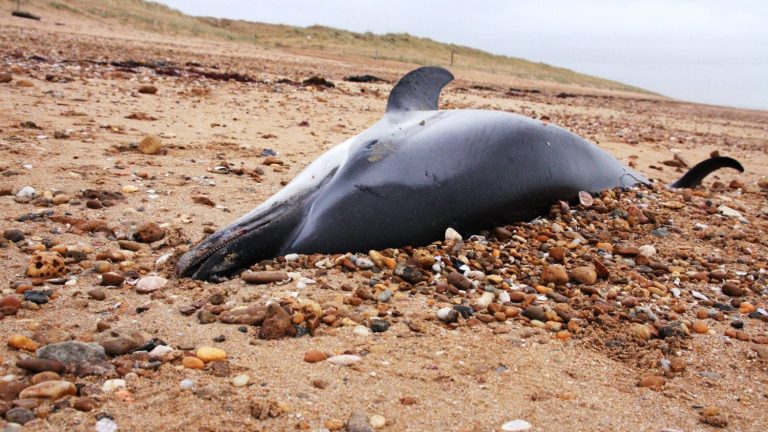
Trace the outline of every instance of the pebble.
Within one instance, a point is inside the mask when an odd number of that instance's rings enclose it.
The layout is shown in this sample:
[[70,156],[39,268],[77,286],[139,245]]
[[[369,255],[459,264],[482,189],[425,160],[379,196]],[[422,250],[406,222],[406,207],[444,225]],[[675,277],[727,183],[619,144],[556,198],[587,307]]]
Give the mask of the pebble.
[[541,278],[542,282],[546,284],[553,283],[556,285],[562,285],[567,283],[569,279],[565,269],[562,265],[551,265],[544,267],[541,273]]
[[73,405],[73,409],[83,412],[89,412],[96,408],[98,404],[96,400],[90,397],[81,397],[76,400]]
[[236,308],[222,312],[218,317],[219,321],[229,324],[261,325],[266,317],[267,308],[260,305],[255,305],[253,306],[248,306]]
[[135,291],[140,294],[146,294],[151,293],[157,290],[163,288],[167,284],[168,280],[160,276],[145,276],[140,279],[136,285]]
[[273,303],[267,306],[266,316],[259,331],[259,338],[266,340],[274,340],[289,336],[295,336],[297,331],[292,322],[291,316],[287,313],[283,307],[276,303]]
[[655,256],[657,252],[656,248],[652,245],[644,245],[639,248],[639,255],[645,256],[646,257],[650,257]]
[[231,382],[234,387],[238,387],[238,388],[246,386],[250,381],[250,376],[246,374],[239,374],[232,379]]
[[352,413],[347,421],[346,426],[346,432],[372,432],[373,430],[368,417],[365,413],[357,411]]
[[521,419],[516,419],[504,423],[501,428],[505,432],[511,432],[524,431],[529,429],[533,426],[528,422]]
[[451,241],[457,242],[462,241],[462,236],[454,229],[450,227],[446,229],[444,238],[446,242]]
[[543,322],[547,322],[547,316],[546,312],[543,307],[539,306],[530,306],[523,310],[522,315],[530,319],[530,320],[534,320]]
[[63,372],[65,368],[64,364],[56,360],[42,359],[31,357],[27,357],[17,360],[16,366],[33,372],[44,372],[48,371],[57,373],[59,374]]
[[375,333],[380,333],[384,332],[388,330],[390,326],[390,322],[386,320],[374,318],[370,322],[370,329]]
[[283,256],[287,262],[294,262],[298,261],[299,257],[299,254],[293,253]]
[[724,294],[733,297],[740,297],[745,294],[745,290],[741,287],[740,287],[738,283],[729,281],[722,284],[721,290]]
[[182,358],[182,364],[185,368],[192,369],[198,369],[200,370],[205,368],[205,364],[200,358],[189,356],[185,356],[187,357]]
[[151,136],[147,136],[140,141],[138,145],[138,149],[140,153],[150,155],[155,155],[161,153],[163,148],[162,142],[159,137],[150,135]]
[[0,73],[0,83],[8,83],[12,81],[13,80],[13,76],[9,73],[2,72],[4,73]]
[[162,359],[165,355],[170,353],[174,351],[172,347],[165,345],[158,345],[148,353],[150,360],[158,360]]
[[138,93],[145,94],[156,94],[158,90],[156,86],[152,85],[143,85],[139,87],[138,92]]
[[34,375],[30,379],[30,384],[37,384],[48,381],[60,380],[61,378],[60,374],[50,371],[43,371],[45,372],[40,372]]
[[368,328],[362,325],[358,325],[354,328],[353,332],[356,336],[363,337],[367,337],[371,335],[371,330]]
[[50,297],[52,293],[52,290],[29,290],[24,292],[24,301],[33,303],[39,305],[48,303]]
[[256,272],[252,271],[246,271],[241,274],[241,279],[247,283],[252,284],[266,284],[288,280],[289,278],[288,274],[284,272],[270,271],[260,271]]
[[102,346],[106,354],[113,356],[119,356],[133,351],[144,346],[146,340],[140,331],[129,327],[120,327],[108,330],[98,335],[97,340],[98,344]]
[[571,272],[571,277],[578,282],[585,285],[589,286],[595,284],[597,280],[597,274],[595,268],[592,266],[581,266],[574,268]]
[[114,373],[116,369],[114,365],[108,361],[103,359],[99,360],[94,360],[86,362],[82,362],[78,363],[75,370],[75,374],[80,377],[91,376],[105,376]]
[[87,343],[76,341],[68,341],[66,342],[56,343],[47,345],[37,350],[36,354],[38,358],[56,360],[64,364],[74,364],[82,362],[87,362],[95,360],[101,360],[106,359],[104,348],[97,344],[93,343]]
[[126,278],[121,274],[116,272],[106,271],[108,272],[103,273],[101,277],[100,285],[105,286],[111,286],[118,287],[122,285]]
[[13,228],[3,230],[3,237],[7,240],[15,243],[21,241],[25,239],[25,235],[22,230]]
[[19,399],[34,398],[42,398],[46,399],[57,400],[67,395],[74,395],[77,393],[77,389],[75,385],[69,381],[57,380],[52,380],[39,383],[26,388],[19,395]]
[[63,275],[66,271],[66,265],[62,256],[55,252],[37,252],[30,257],[30,258],[26,273],[28,277],[45,279],[54,278]]
[[378,429],[383,428],[386,424],[386,420],[383,416],[376,414],[370,416],[370,424],[374,429]]
[[447,275],[447,281],[456,288],[460,290],[466,291],[472,288],[473,286],[472,282],[462,274],[455,271],[452,272]]
[[87,293],[89,297],[93,299],[98,301],[102,301],[106,299],[106,292],[104,289],[100,288],[96,288],[89,290]]
[[635,324],[630,327],[630,332],[636,337],[641,340],[646,340],[644,341],[650,340],[652,335],[651,331],[649,327],[643,324]]
[[197,358],[198,358],[204,362],[207,363],[214,361],[223,361],[227,359],[227,354],[224,350],[217,348],[204,346],[198,349],[195,354]]
[[305,353],[303,361],[310,363],[315,363],[327,360],[328,356],[324,352],[317,350],[310,350]]
[[700,320],[696,320],[692,325],[692,330],[693,328],[694,332],[700,334],[704,334],[708,332],[709,328],[706,322]]
[[126,381],[123,379],[109,379],[104,382],[101,388],[104,393],[110,393],[116,390],[126,387]]
[[7,344],[10,347],[19,350],[28,351],[32,352],[37,350],[38,346],[36,342],[27,337],[23,335],[15,334],[10,337]]
[[34,187],[28,186],[24,186],[16,193],[16,197],[22,199],[26,199],[30,200],[35,198],[39,195],[38,194]]
[[194,388],[195,382],[191,379],[185,379],[181,381],[180,382],[180,388],[188,390]]
[[390,289],[386,289],[379,294],[377,298],[378,302],[383,303],[388,303],[391,299],[393,294],[391,290]]
[[8,409],[5,414],[5,419],[9,422],[24,425],[32,420],[37,419],[35,413],[28,409],[19,407]]
[[483,309],[487,308],[495,299],[495,293],[485,291],[477,301],[476,305],[482,309]]
[[459,317],[459,312],[450,307],[445,307],[438,310],[436,315],[439,320],[446,323],[452,323],[457,321]]
[[329,419],[324,422],[325,427],[330,431],[338,431],[345,427],[343,426],[345,425],[343,421],[338,419]]
[[349,366],[359,362],[363,359],[359,356],[355,355],[337,355],[335,356],[329,357],[326,361],[332,364],[339,366]]
[[661,391],[666,383],[666,379],[664,377],[656,375],[649,375],[641,378],[638,383],[638,386],[642,387],[649,388],[655,391]]
[[144,243],[152,243],[160,240],[165,237],[165,230],[156,223],[151,222],[140,226],[134,234],[134,238],[138,241]]

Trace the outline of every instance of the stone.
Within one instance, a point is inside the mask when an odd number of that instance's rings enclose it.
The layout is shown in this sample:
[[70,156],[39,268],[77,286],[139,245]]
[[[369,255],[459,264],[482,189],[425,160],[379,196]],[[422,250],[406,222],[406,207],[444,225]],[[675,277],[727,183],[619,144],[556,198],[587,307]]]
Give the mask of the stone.
[[372,333],[370,329],[362,325],[356,325],[353,330],[353,334],[360,337],[367,337],[371,335],[371,333]]
[[161,360],[168,354],[173,352],[175,350],[171,347],[166,345],[158,345],[148,353],[150,360]]
[[460,290],[466,291],[472,288],[473,286],[472,282],[462,274],[455,271],[452,272],[447,275],[447,281],[456,288]]
[[582,284],[587,285],[594,285],[597,280],[597,272],[593,266],[582,266],[574,268],[571,272],[571,278],[576,281]]
[[156,94],[158,90],[156,86],[152,85],[143,85],[139,87],[138,92],[138,93],[145,94],[152,94],[152,95]]
[[249,306],[234,308],[233,309],[224,311],[218,315],[218,320],[224,323],[230,324],[247,325],[261,325],[266,317],[267,315],[267,308],[260,305],[256,306]]
[[250,381],[250,379],[249,375],[245,374],[239,374],[232,379],[231,382],[233,386],[238,388],[246,386]]
[[28,384],[22,382],[14,381],[6,381],[0,380],[0,401],[7,401],[9,402],[15,400],[18,396],[20,392],[28,386]]
[[297,331],[292,322],[291,317],[285,310],[283,307],[276,303],[272,303],[267,306],[266,317],[261,326],[259,333],[259,338],[269,340],[279,339],[287,336],[292,337],[296,335]]
[[330,418],[332,419],[329,419],[324,422],[324,426],[330,431],[339,431],[343,428],[344,428],[345,423],[341,420],[337,419]]
[[387,331],[391,325],[389,321],[381,319],[373,318],[370,322],[370,329],[375,333],[379,333]]
[[105,376],[113,374],[117,368],[113,364],[106,360],[100,359],[96,359],[86,362],[82,362],[78,363],[75,369],[75,375],[79,377],[92,376]]
[[241,274],[241,279],[247,283],[252,284],[266,284],[288,280],[289,278],[288,274],[284,272],[272,271],[246,271]]
[[135,287],[135,292],[142,294],[148,294],[162,288],[167,284],[168,280],[160,276],[146,276],[141,278],[138,282]]
[[110,329],[98,335],[96,338],[97,343],[103,347],[106,354],[113,356],[119,356],[133,351],[142,347],[145,343],[146,339],[141,331],[128,327],[120,327],[118,328]]
[[98,402],[94,399],[90,397],[81,397],[76,400],[73,405],[73,408],[78,411],[85,412],[90,412],[98,406]]
[[34,398],[40,398],[53,400],[57,400],[67,395],[74,395],[77,393],[77,389],[75,385],[69,381],[58,380],[46,381],[28,387],[19,393],[19,399]]
[[744,296],[746,290],[739,286],[740,285],[736,282],[727,281],[722,285],[721,290],[724,294],[733,297],[739,297]]
[[640,249],[636,247],[625,245],[615,245],[613,249],[614,253],[625,256],[635,256],[640,254]]
[[31,339],[23,335],[15,334],[10,337],[7,344],[10,347],[19,350],[34,352],[38,347],[37,343]]
[[568,283],[568,276],[565,269],[562,265],[551,265],[544,267],[541,273],[541,279],[543,283],[547,284],[552,283],[556,285],[562,285]]
[[225,361],[214,361],[209,363],[208,368],[211,373],[215,376],[220,377],[228,377],[230,374],[230,369],[229,364]]
[[17,360],[16,365],[17,367],[34,372],[44,372],[48,371],[60,374],[64,371],[65,367],[64,364],[56,360],[33,358],[35,357],[25,357]]
[[102,301],[106,299],[106,292],[104,289],[100,288],[96,288],[89,290],[87,293],[89,297],[93,299],[98,301]]
[[696,320],[692,325],[692,328],[694,332],[700,334],[704,334],[708,332],[709,328],[706,322],[700,320]]
[[656,375],[649,375],[641,378],[638,383],[638,386],[648,388],[655,391],[661,391],[666,383],[666,379],[664,377]]
[[152,243],[160,240],[165,237],[165,230],[156,223],[151,222],[143,225],[139,227],[133,235],[136,240],[143,243]]
[[30,384],[34,385],[37,384],[48,381],[60,380],[61,376],[57,373],[52,371],[43,371],[45,372],[40,372],[34,375],[30,379]]
[[55,252],[37,252],[30,258],[26,273],[28,277],[46,279],[58,277],[62,275],[66,272],[66,265],[62,256]]
[[26,408],[16,407],[8,410],[5,414],[5,418],[8,422],[15,423],[22,425],[28,423],[37,418],[34,412]]
[[317,350],[310,350],[305,353],[303,361],[310,363],[315,363],[325,361],[328,357],[324,352]]
[[3,231],[3,237],[7,240],[15,243],[21,241],[25,239],[25,235],[23,231],[19,229],[14,228],[10,228]]
[[564,262],[566,255],[566,249],[562,247],[551,247],[548,252],[550,257],[557,262],[561,262],[560,263]]
[[539,321],[544,322],[548,321],[546,312],[543,307],[539,306],[529,306],[523,310],[522,315],[530,319],[531,320],[535,320]]
[[516,419],[504,423],[501,428],[503,432],[515,432],[524,431],[529,429],[533,426],[528,422],[521,419]]
[[120,389],[125,388],[127,384],[124,379],[109,379],[103,383],[101,388],[102,392],[106,393],[110,393],[116,390]]
[[197,314],[198,322],[201,324],[211,324],[217,321],[217,316],[210,311],[205,309],[200,309]]
[[346,432],[373,432],[373,428],[370,424],[370,420],[366,414],[362,412],[357,411],[352,413],[347,421],[346,426]]
[[111,286],[120,287],[126,279],[122,274],[115,272],[108,271],[102,274],[101,278],[100,285],[105,286]]
[[363,359],[359,356],[355,355],[337,355],[335,356],[329,357],[326,361],[332,364],[339,366],[349,366],[359,362]]
[[370,416],[370,424],[374,429],[378,429],[383,428],[386,424],[386,420],[383,416],[376,414]]
[[223,361],[227,359],[227,354],[224,350],[217,348],[204,346],[198,349],[195,354],[197,358],[201,360],[206,363],[213,361]]
[[687,363],[686,363],[685,359],[684,359],[680,357],[674,357],[670,362],[670,370],[677,373],[685,371],[687,367]]
[[0,83],[8,83],[12,81],[13,80],[13,76],[9,73],[2,72],[4,73],[0,73]]
[[426,279],[426,277],[422,271],[416,266],[400,263],[395,266],[393,273],[405,281],[411,284],[416,284]]
[[140,141],[138,145],[138,149],[140,153],[148,155],[156,155],[162,152],[163,148],[162,142],[160,138],[155,136],[149,135],[151,136],[147,136]]
[[196,357],[188,356],[182,358],[182,364],[185,368],[203,370],[206,364],[200,359]]
[[458,311],[450,307],[445,307],[438,310],[436,314],[437,318],[441,321],[445,323],[453,323],[457,321],[460,315]]
[[641,324],[635,324],[630,327],[630,332],[637,338],[641,340],[645,340],[646,341],[651,339],[652,335],[651,329],[647,325]]
[[446,242],[452,241],[455,242],[462,241],[462,237],[455,229],[448,227],[445,232],[444,238]]
[[29,302],[39,305],[48,303],[49,298],[52,294],[52,290],[29,290],[24,292],[24,301]]
[[412,259],[421,267],[425,269],[430,269],[434,265],[436,261],[434,257],[428,250],[422,249],[415,249],[412,254]]
[[38,358],[56,360],[64,364],[74,364],[96,360],[102,360],[107,358],[103,347],[95,343],[87,343],[76,341],[68,341],[47,345],[37,350],[36,354]]

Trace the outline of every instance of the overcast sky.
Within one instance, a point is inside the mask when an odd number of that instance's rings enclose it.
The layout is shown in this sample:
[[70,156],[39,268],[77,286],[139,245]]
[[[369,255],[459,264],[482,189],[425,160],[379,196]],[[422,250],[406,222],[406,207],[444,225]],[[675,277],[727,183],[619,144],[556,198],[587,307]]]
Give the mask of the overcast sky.
[[488,51],[569,68],[580,72],[616,80],[680,99],[729,106],[768,109],[768,0],[529,0],[525,1],[487,0],[219,0],[157,0],[189,14],[304,26],[319,24],[360,32],[370,31],[375,33],[404,32],[437,40],[479,48]]

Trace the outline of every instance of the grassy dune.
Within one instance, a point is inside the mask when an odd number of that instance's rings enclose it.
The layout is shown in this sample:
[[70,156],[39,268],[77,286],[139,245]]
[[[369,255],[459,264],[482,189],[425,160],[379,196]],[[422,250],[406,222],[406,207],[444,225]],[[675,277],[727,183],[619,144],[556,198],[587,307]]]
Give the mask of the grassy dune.
[[301,27],[234,20],[190,16],[164,5],[144,0],[28,0],[23,3],[28,10],[37,7],[57,9],[99,20],[117,22],[140,29],[167,34],[236,41],[278,50],[301,50],[311,55],[312,51],[335,55],[346,55],[399,61],[422,65],[427,64],[449,66],[453,55],[453,68],[476,70],[503,76],[509,76],[536,81],[575,85],[599,89],[650,93],[645,90],[613,81],[578,73],[568,69],[506,56],[496,55],[477,49],[459,45],[442,43],[426,38],[417,37],[404,33],[378,35],[371,33],[358,33],[322,26]]

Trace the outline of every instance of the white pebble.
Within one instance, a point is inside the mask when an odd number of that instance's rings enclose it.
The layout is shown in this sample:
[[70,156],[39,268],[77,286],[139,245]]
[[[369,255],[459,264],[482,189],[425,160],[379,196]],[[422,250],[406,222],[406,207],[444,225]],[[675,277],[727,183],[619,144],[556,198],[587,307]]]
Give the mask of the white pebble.
[[377,414],[371,415],[369,420],[370,424],[374,429],[378,429],[384,427],[386,424],[386,420],[383,416]]
[[448,321],[453,310],[451,307],[446,307],[439,309],[437,312],[437,316],[441,321],[446,322]]
[[530,429],[533,426],[528,422],[521,419],[515,419],[507,422],[502,425],[502,430],[505,432],[511,432],[522,431]]
[[32,187],[30,186],[26,186],[22,188],[17,192],[16,196],[20,198],[34,198],[38,195],[37,194],[36,190]]
[[492,303],[495,298],[495,297],[494,293],[485,291],[478,300],[477,305],[482,308],[485,308]]
[[292,254],[288,254],[284,257],[287,262],[293,262],[298,261],[299,257],[299,255],[295,253],[290,253]]
[[651,257],[657,254],[656,248],[652,245],[644,245],[639,248],[640,252],[640,255],[643,255],[647,257]]
[[149,353],[149,355],[150,359],[155,360],[162,358],[164,355],[169,353],[173,351],[173,348],[165,345],[158,345],[153,349]]
[[192,389],[194,386],[194,381],[190,379],[185,379],[180,382],[180,387],[183,389]]
[[105,393],[109,393],[120,388],[126,388],[126,381],[123,379],[111,379],[104,382],[102,386],[102,391]]
[[460,241],[462,240],[462,236],[454,229],[450,227],[446,229],[445,234],[445,241]]
[[354,328],[353,332],[356,336],[365,337],[367,337],[371,335],[371,330],[366,327],[362,325],[358,325]]
[[326,361],[332,364],[340,366],[349,366],[358,362],[362,360],[361,356],[353,355],[338,355],[329,357]]
[[241,374],[236,376],[232,379],[232,382],[233,386],[238,387],[243,387],[249,383],[250,379],[249,375],[245,374]]
[[118,432],[118,426],[116,422],[108,417],[104,417],[97,421],[95,425],[95,432]]
[[498,296],[499,302],[503,304],[511,301],[511,299],[510,294],[506,291],[501,291]]

